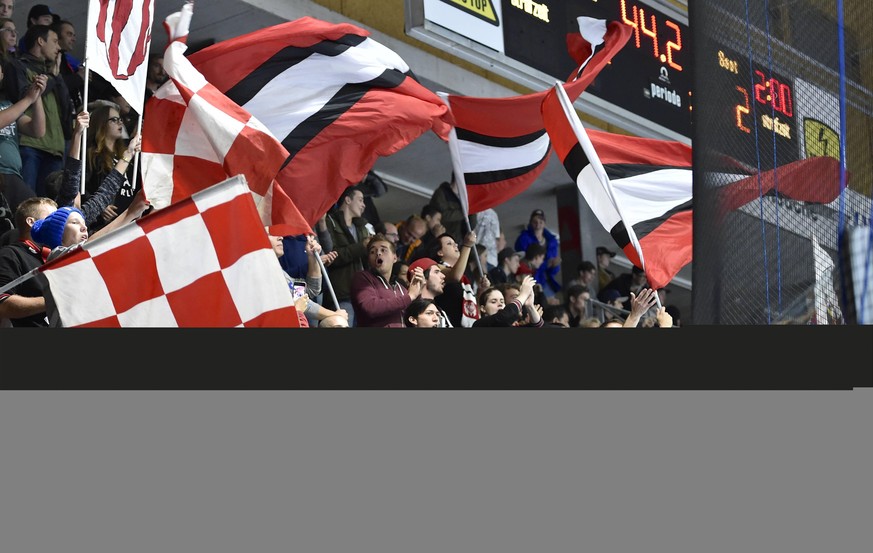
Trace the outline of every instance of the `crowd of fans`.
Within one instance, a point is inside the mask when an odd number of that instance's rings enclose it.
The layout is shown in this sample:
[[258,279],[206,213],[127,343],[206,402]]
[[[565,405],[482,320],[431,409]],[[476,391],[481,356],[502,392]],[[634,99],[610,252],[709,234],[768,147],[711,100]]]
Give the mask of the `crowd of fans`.
[[[669,312],[640,270],[614,275],[609,268],[614,252],[598,246],[596,263],[580,262],[577,277],[562,287],[559,237],[547,227],[543,209],[534,209],[526,225],[510,243],[493,208],[478,214],[465,215],[454,174],[438,186],[429,200],[401,221],[382,221],[373,200],[372,172],[363,182],[347,188],[334,206],[317,221],[316,235],[270,237],[298,311],[301,327],[378,327],[451,328],[499,327],[568,328],[603,327],[678,327],[678,311]],[[43,4],[33,5],[25,22],[27,31],[18,41],[12,0],[0,0],[0,287],[6,287],[56,255],[149,213],[133,161],[141,146],[136,113],[109,83],[84,67],[71,53],[76,41],[75,27]],[[4,326],[61,326],[45,278],[36,275],[0,293],[0,320]],[[167,80],[160,55],[150,56],[146,98]],[[84,103],[85,78],[89,79],[88,103]]]

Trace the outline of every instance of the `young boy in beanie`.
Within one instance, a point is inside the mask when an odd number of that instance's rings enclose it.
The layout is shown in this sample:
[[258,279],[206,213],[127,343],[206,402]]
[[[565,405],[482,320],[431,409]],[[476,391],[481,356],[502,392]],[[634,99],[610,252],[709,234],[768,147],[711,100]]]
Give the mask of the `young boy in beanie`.
[[75,207],[65,206],[58,209],[43,219],[36,221],[31,230],[31,235],[35,241],[48,247],[53,250],[62,245],[69,247],[77,245],[88,239],[88,229],[84,219],[84,215],[81,210]]

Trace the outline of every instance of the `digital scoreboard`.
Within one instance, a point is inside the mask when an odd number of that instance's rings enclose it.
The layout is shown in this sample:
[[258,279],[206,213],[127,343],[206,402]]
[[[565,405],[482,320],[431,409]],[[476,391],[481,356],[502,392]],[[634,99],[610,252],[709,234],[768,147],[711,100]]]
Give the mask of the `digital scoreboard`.
[[577,66],[567,51],[566,34],[579,32],[577,17],[582,16],[620,22],[632,28],[630,40],[614,57],[585,91],[590,94],[682,135],[691,138],[692,81],[690,32],[687,25],[641,1],[636,0],[572,0],[536,2],[525,0],[502,0],[503,49],[506,56],[561,80],[566,80]]
[[705,63],[711,64],[708,73],[715,76],[711,89],[720,91],[718,103],[705,120],[719,136],[715,137],[721,151],[730,152],[731,156],[754,167],[771,168],[800,159],[797,122],[797,106],[793,80],[778,73],[744,55],[722,46],[708,48]]

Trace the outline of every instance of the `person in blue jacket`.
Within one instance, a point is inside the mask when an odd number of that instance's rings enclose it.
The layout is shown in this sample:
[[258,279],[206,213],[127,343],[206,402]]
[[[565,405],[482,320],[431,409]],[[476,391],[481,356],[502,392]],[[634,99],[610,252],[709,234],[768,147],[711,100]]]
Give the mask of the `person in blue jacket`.
[[534,275],[535,280],[542,285],[544,295],[549,303],[560,303],[560,298],[555,296],[562,288],[556,278],[559,274],[561,261],[559,237],[546,228],[544,211],[536,208],[531,214],[527,228],[521,232],[515,242],[515,250],[524,252],[531,243],[538,243],[546,247],[546,254],[545,259]]

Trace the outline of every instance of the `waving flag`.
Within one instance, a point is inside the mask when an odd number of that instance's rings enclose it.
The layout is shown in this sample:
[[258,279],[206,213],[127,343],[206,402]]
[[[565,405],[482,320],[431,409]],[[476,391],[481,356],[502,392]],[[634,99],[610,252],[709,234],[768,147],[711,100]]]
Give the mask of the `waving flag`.
[[[653,288],[663,288],[692,258],[692,148],[679,142],[623,136],[609,133],[594,133],[589,137],[563,88],[557,83],[547,95],[542,105],[543,120],[556,152],[594,214],[634,265],[645,269],[647,279]],[[597,147],[592,145],[597,136]]]
[[[448,94],[444,96],[455,122],[454,137],[450,137],[450,150],[456,175],[461,185],[466,185],[469,213],[476,213],[503,203],[527,189],[545,169],[551,150],[540,109],[548,90],[526,95],[504,98],[481,98]],[[567,35],[568,50],[579,66],[570,77],[570,81],[563,85],[569,97],[575,101],[602,70],[631,37],[631,27],[623,24],[579,16],[580,35]]]
[[288,286],[244,180],[238,176],[220,183],[92,241],[43,265],[41,269],[49,283],[52,297],[64,327],[298,327],[299,323]]
[[164,54],[164,66],[170,78],[148,102],[148,116],[143,118],[142,171],[145,195],[156,209],[161,209],[230,176],[244,175],[265,225],[276,236],[312,233],[311,227],[285,192],[274,183],[289,153],[259,120],[222,94],[197,71],[185,56],[187,34],[194,7],[187,2],[180,11],[169,16],[164,24],[171,41]]
[[147,59],[150,47],[154,7],[154,0],[90,0],[88,7],[88,22],[86,40],[86,68],[97,73],[109,82],[128,103],[135,112],[142,114],[147,77],[148,63]]
[[191,55],[190,61],[210,83],[265,124],[289,151],[288,162],[276,180],[312,226],[335,202],[344,189],[362,180],[378,158],[395,153],[430,129],[446,141],[452,120],[444,102],[414,79],[408,66],[396,53],[369,37],[369,32],[350,24],[333,24],[309,17],[299,19],[260,30],[215,44]]

